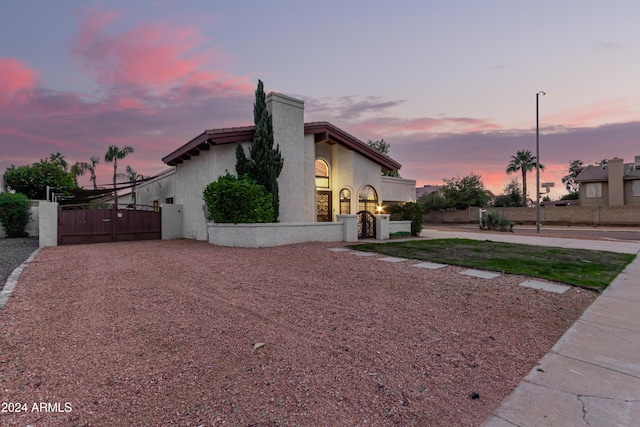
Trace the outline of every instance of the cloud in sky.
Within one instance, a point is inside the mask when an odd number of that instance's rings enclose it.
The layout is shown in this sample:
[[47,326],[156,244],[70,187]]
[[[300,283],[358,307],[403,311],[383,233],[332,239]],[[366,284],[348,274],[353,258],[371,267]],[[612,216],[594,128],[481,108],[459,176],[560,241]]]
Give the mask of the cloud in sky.
[[[11,164],[29,164],[59,151],[71,161],[87,161],[93,154],[102,157],[108,145],[132,145],[137,151],[124,162],[146,176],[165,169],[160,159],[205,129],[251,124],[255,69],[250,64],[244,73],[233,72],[237,51],[224,51],[213,37],[203,33],[203,25],[182,25],[176,17],[130,21],[129,11],[95,7],[77,12],[77,27],[66,53],[76,69],[68,76],[72,89],[61,89],[45,84],[47,71],[10,55],[0,59],[0,172]],[[508,129],[501,122],[500,113],[485,113],[485,109],[473,109],[469,98],[459,98],[464,89],[443,87],[446,97],[435,98],[427,113],[419,111],[431,98],[423,95],[417,102],[410,92],[394,96],[396,88],[413,81],[408,77],[377,86],[369,94],[359,85],[356,93],[332,97],[322,96],[352,78],[338,66],[329,77],[318,78],[315,96],[291,94],[304,100],[306,121],[330,121],[363,141],[385,138],[391,145],[391,155],[403,165],[401,174],[422,184],[439,184],[443,178],[478,173],[493,191],[500,192],[504,184],[514,177],[503,173],[509,157],[520,149],[535,149],[534,129]],[[632,160],[640,126],[633,118],[635,98],[631,97],[595,103],[591,98],[562,94],[557,99],[575,102],[547,113],[542,121],[541,160],[547,167],[542,179],[556,182],[556,190],[570,160],[580,159],[588,163],[615,156]],[[295,77],[306,72],[275,71],[265,66],[266,72],[285,94],[294,85]],[[510,56],[492,58],[482,67],[499,69],[500,74],[518,72],[518,63]],[[273,45],[264,56],[302,59]],[[592,45],[595,50],[624,51],[615,42]],[[99,181],[109,183],[110,166],[101,165],[97,172]],[[228,37],[230,26],[222,31],[228,38],[227,44],[239,43],[239,37]],[[439,111],[463,111],[467,113],[438,114]],[[400,67],[405,73],[421,67]],[[448,67],[447,57],[437,63]],[[499,85],[510,82],[505,74]],[[358,73],[366,73],[358,61]],[[271,90],[268,78],[265,82],[267,92]],[[378,96],[384,88],[392,92]],[[317,78],[310,71],[308,79]],[[427,78],[421,85],[430,86]],[[294,87],[311,87],[306,83]]]
[[228,56],[204,38],[196,28],[174,26],[164,22],[138,23],[122,31],[111,30],[123,13],[119,11],[106,11],[98,8],[79,12],[79,30],[71,55],[80,62],[84,71],[93,77],[94,87],[83,91],[60,91],[42,86],[37,77],[42,74],[14,58],[0,58],[0,133],[3,155],[0,162],[2,171],[11,164],[28,164],[59,151],[71,161],[85,161],[93,155],[102,156],[108,145],[132,145],[137,152],[128,159],[143,174],[157,173],[165,167],[159,159],[205,128],[241,124],[251,119],[251,106],[254,84],[247,77],[222,71]]
[[12,111],[27,103],[31,95],[31,90],[35,87],[37,72],[18,60],[13,58],[0,58],[0,106],[8,111]]
[[319,121],[324,120],[348,125],[361,138],[374,138],[380,135],[410,135],[416,133],[434,133],[453,132],[460,133],[499,129],[498,125],[488,120],[462,117],[449,117],[445,114],[440,115],[436,118],[428,117],[407,118],[399,117],[392,112],[393,107],[401,105],[407,101],[401,100],[386,100],[379,97],[368,96],[368,97],[349,96],[334,98],[315,99],[303,96],[307,116]]
[[[417,134],[384,139],[392,143],[391,154],[403,164],[401,175],[418,178],[418,184],[441,184],[443,178],[468,175],[473,172],[482,176],[483,182],[496,193],[502,192],[504,185],[514,178],[520,179],[519,175],[506,175],[505,170],[511,156],[519,150],[528,149],[535,155],[535,130],[497,130],[488,132],[446,133],[435,135]],[[570,161],[579,159],[589,165],[605,158],[622,157],[627,162],[632,162],[635,155],[640,155],[640,151],[634,148],[634,142],[640,132],[640,122],[631,122],[591,127],[570,128],[562,127],[541,128],[540,141],[540,159],[545,168],[541,175],[541,182],[554,182],[556,186],[551,196],[558,197],[566,193],[560,180],[567,172]],[[529,175],[528,182],[535,182],[535,173]]]
[[600,42],[589,47],[592,49],[598,51],[607,51],[620,49],[624,47],[622,44],[611,42]]
[[[376,98],[361,99],[354,96],[336,99],[306,100],[307,118],[331,121],[364,141],[383,138],[391,144],[391,156],[402,164],[401,176],[416,179],[418,186],[429,184],[440,185],[444,178],[461,177],[474,173],[482,176],[483,183],[497,194],[502,192],[505,184],[514,178],[521,180],[520,175],[507,175],[505,170],[511,156],[519,150],[530,149],[535,156],[535,129],[504,129],[492,120],[461,117],[449,117],[445,114],[434,117],[401,118],[390,114],[390,107],[400,105],[400,101],[391,102]],[[567,125],[541,125],[540,157],[545,169],[541,174],[541,182],[555,182],[552,197],[558,197],[566,193],[561,182],[571,160],[579,159],[588,164],[616,156],[624,158],[627,162],[640,153],[634,152],[634,142],[640,131],[640,122],[615,123],[597,126],[586,126],[590,122],[604,120],[619,108],[624,101],[617,101],[606,105],[600,104],[585,108],[579,113],[565,113],[561,117],[546,119],[552,122],[557,119],[566,120]],[[528,183],[535,182],[535,174],[529,174]],[[346,120],[343,111],[353,111]]]
[[80,12],[80,29],[73,51],[74,55],[81,60],[85,70],[93,73],[100,84],[106,86],[145,88],[156,93],[165,93],[173,89],[180,88],[171,92],[175,95],[194,95],[193,89],[198,89],[201,96],[227,96],[235,91],[243,93],[251,89],[252,85],[244,78],[218,72],[213,72],[207,67],[212,66],[216,69],[223,69],[228,60],[227,54],[215,47],[203,49],[207,41],[195,28],[185,26],[181,27],[162,22],[140,23],[120,33],[109,32],[109,26],[122,14],[118,11],[106,11],[99,9],[93,9]]

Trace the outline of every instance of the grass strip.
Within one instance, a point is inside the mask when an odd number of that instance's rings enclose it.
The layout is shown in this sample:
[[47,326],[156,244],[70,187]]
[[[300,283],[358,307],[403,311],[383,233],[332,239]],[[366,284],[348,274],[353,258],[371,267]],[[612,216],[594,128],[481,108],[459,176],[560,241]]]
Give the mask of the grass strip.
[[556,282],[585,287],[600,291],[604,290],[623,269],[634,259],[635,255],[609,252],[536,246],[455,238],[449,239],[418,240],[395,242],[362,244],[350,246],[354,249],[381,253],[387,255],[500,272],[529,276]]

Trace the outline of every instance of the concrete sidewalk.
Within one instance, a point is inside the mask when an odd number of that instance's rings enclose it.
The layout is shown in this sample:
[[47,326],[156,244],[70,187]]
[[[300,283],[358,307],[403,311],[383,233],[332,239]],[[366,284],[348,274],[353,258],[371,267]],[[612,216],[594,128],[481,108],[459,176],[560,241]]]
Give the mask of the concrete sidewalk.
[[[637,258],[624,270],[571,327],[548,353],[491,415],[484,423],[483,427],[596,426],[640,426],[640,257]],[[465,238],[537,245],[631,253],[640,252],[640,243],[614,242],[595,240],[569,239],[472,232],[452,232],[425,229],[421,235],[426,238]]]

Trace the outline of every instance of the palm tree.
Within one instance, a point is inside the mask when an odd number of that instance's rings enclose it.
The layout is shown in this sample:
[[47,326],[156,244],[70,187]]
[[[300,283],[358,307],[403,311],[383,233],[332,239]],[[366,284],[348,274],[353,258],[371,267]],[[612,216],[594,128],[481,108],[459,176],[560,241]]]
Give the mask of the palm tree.
[[565,186],[568,192],[571,193],[578,191],[578,185],[575,180],[575,179],[584,168],[584,163],[580,160],[574,160],[570,162],[568,170],[569,174],[563,177],[562,178],[562,182]]
[[131,146],[126,146],[121,149],[115,145],[110,145],[105,155],[105,162],[114,164],[113,184],[114,188],[114,202],[117,210],[118,198],[116,186],[117,168],[117,163],[118,159],[122,159],[135,151]]
[[93,156],[90,158],[91,164],[84,162],[77,162],[71,167],[70,172],[74,175],[76,179],[76,184],[78,176],[83,176],[86,172],[90,172],[90,180],[93,184],[94,190],[97,190],[95,170],[96,165],[99,163],[99,159],[97,156]]
[[[517,152],[515,156],[511,156],[511,160],[506,169],[506,173],[511,174],[521,170],[523,185],[523,196],[526,206],[527,195],[526,176],[527,172],[531,172],[536,166],[538,164],[536,156],[533,156],[530,150],[522,150]],[[544,170],[544,166],[539,163],[539,169]]]
[[63,155],[62,155],[58,152],[54,154],[49,155],[51,156],[50,157],[49,161],[54,164],[56,165],[66,172],[67,170],[68,164]]
[[84,162],[76,162],[75,164],[71,166],[70,170],[74,177],[77,185],[77,178],[80,176],[84,175],[87,171],[89,166],[88,163]]
[[144,176],[138,173],[128,165],[126,167],[126,173],[125,175],[129,182],[132,183],[132,203],[135,207],[136,201],[136,190],[137,182],[140,180],[144,179]]
[[90,181],[93,182],[94,190],[97,190],[96,177],[95,170],[96,166],[99,162],[99,157],[95,156],[90,157],[91,165],[87,164],[87,171],[89,171],[91,175],[90,177]]

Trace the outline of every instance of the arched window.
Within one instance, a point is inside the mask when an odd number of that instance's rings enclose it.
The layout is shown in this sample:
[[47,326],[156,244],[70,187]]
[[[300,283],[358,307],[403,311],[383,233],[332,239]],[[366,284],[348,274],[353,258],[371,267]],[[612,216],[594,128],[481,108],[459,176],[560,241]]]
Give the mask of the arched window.
[[351,205],[351,192],[348,188],[343,188],[340,192],[339,196],[340,208],[340,214],[350,214],[351,208],[350,203]]
[[315,164],[315,176],[316,188],[330,188],[329,181],[329,169],[328,165],[324,160],[320,159],[316,159]]
[[359,212],[364,210],[374,213],[376,209],[378,202],[377,194],[374,188],[366,184],[361,190],[359,194]]

